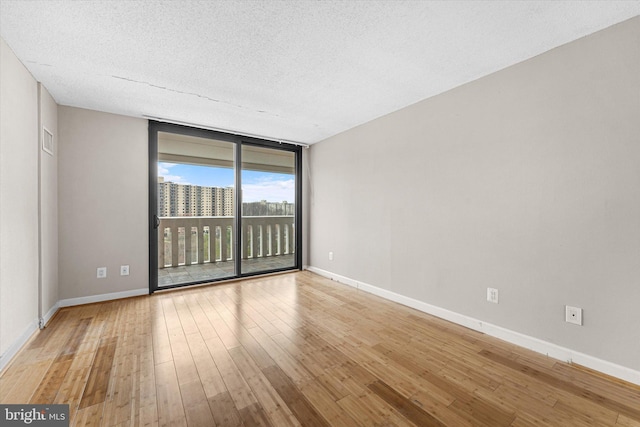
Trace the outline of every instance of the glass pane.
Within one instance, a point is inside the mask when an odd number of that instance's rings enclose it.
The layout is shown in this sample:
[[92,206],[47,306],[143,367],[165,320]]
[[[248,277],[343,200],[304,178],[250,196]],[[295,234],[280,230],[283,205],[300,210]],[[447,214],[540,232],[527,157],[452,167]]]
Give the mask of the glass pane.
[[264,272],[295,267],[295,245],[292,234],[286,230],[292,230],[295,222],[295,153],[250,145],[243,145],[241,174],[242,184],[242,231],[241,238],[242,246],[241,273]]
[[217,280],[236,276],[233,246],[234,237],[234,187],[235,183],[234,156],[235,144],[224,141],[163,132],[158,132],[158,180],[157,187],[158,215],[160,219],[158,249],[158,287]]

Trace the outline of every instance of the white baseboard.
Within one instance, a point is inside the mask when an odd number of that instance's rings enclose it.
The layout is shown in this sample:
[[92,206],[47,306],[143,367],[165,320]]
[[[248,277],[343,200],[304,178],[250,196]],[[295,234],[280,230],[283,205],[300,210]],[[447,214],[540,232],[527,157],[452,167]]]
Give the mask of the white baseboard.
[[12,359],[18,352],[28,341],[31,337],[38,329],[38,319],[33,320],[27,327],[4,353],[0,357],[0,372],[5,368]]
[[60,306],[60,302],[57,302],[43,317],[43,324],[47,326],[48,323],[58,310],[59,310]]
[[306,269],[319,275],[381,297],[469,328],[551,357],[571,363],[575,363],[640,386],[640,371],[638,371],[554,344],[470,317],[448,310],[396,293],[324,270],[309,265]]
[[358,282],[345,276],[338,275],[325,270],[323,270],[313,266],[307,266],[306,270],[310,271],[319,275],[330,279],[353,287],[358,289]]
[[148,288],[143,288],[126,291],[82,297],[72,298],[58,301],[59,307],[65,307],[86,304],[106,301],[119,299],[137,296],[146,295],[150,292]]

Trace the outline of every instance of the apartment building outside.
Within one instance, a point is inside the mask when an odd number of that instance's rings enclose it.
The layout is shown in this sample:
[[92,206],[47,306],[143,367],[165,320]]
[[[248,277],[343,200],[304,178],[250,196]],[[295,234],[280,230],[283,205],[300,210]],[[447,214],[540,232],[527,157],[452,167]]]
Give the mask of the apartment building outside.
[[[233,187],[211,187],[177,183],[165,181],[163,177],[158,177],[158,216],[163,217],[204,216],[234,216],[234,199],[235,195]],[[295,216],[295,204],[286,201],[274,202],[263,200],[256,202],[243,202],[242,212],[243,216]]]
[[203,216],[233,216],[234,188],[230,187],[225,188],[215,187],[208,187],[170,182],[165,182],[163,177],[159,177],[158,182],[158,213],[160,217]]

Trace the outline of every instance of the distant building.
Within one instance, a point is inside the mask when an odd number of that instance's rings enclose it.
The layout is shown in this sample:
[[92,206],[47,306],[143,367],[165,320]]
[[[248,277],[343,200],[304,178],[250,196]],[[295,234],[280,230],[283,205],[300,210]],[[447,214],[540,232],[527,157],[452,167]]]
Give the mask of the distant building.
[[295,213],[295,205],[286,201],[280,202],[268,202],[265,200],[258,202],[253,202],[243,203],[243,216],[293,216]]
[[[163,177],[158,177],[157,191],[158,201],[158,216],[163,217],[200,216],[234,216],[234,187],[209,187],[169,182],[165,182]],[[263,200],[258,202],[251,202],[243,203],[242,212],[243,216],[295,216],[295,205],[286,201],[280,202],[270,202]]]
[[169,182],[165,182],[163,177],[159,177],[157,194],[158,196],[158,213],[160,217],[197,216],[233,216],[234,207],[234,188],[207,187]]

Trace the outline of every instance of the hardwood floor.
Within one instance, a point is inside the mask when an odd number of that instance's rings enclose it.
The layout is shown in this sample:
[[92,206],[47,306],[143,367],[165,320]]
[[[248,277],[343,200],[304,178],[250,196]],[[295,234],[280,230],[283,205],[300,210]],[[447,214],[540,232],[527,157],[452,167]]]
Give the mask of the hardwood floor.
[[426,426],[615,426],[640,427],[640,388],[573,365],[563,363],[306,272],[299,272],[214,286],[193,288],[122,300],[61,309],[46,329],[37,333],[0,377],[0,403],[69,403],[71,425],[134,426],[262,426],[375,426],[409,425]]

